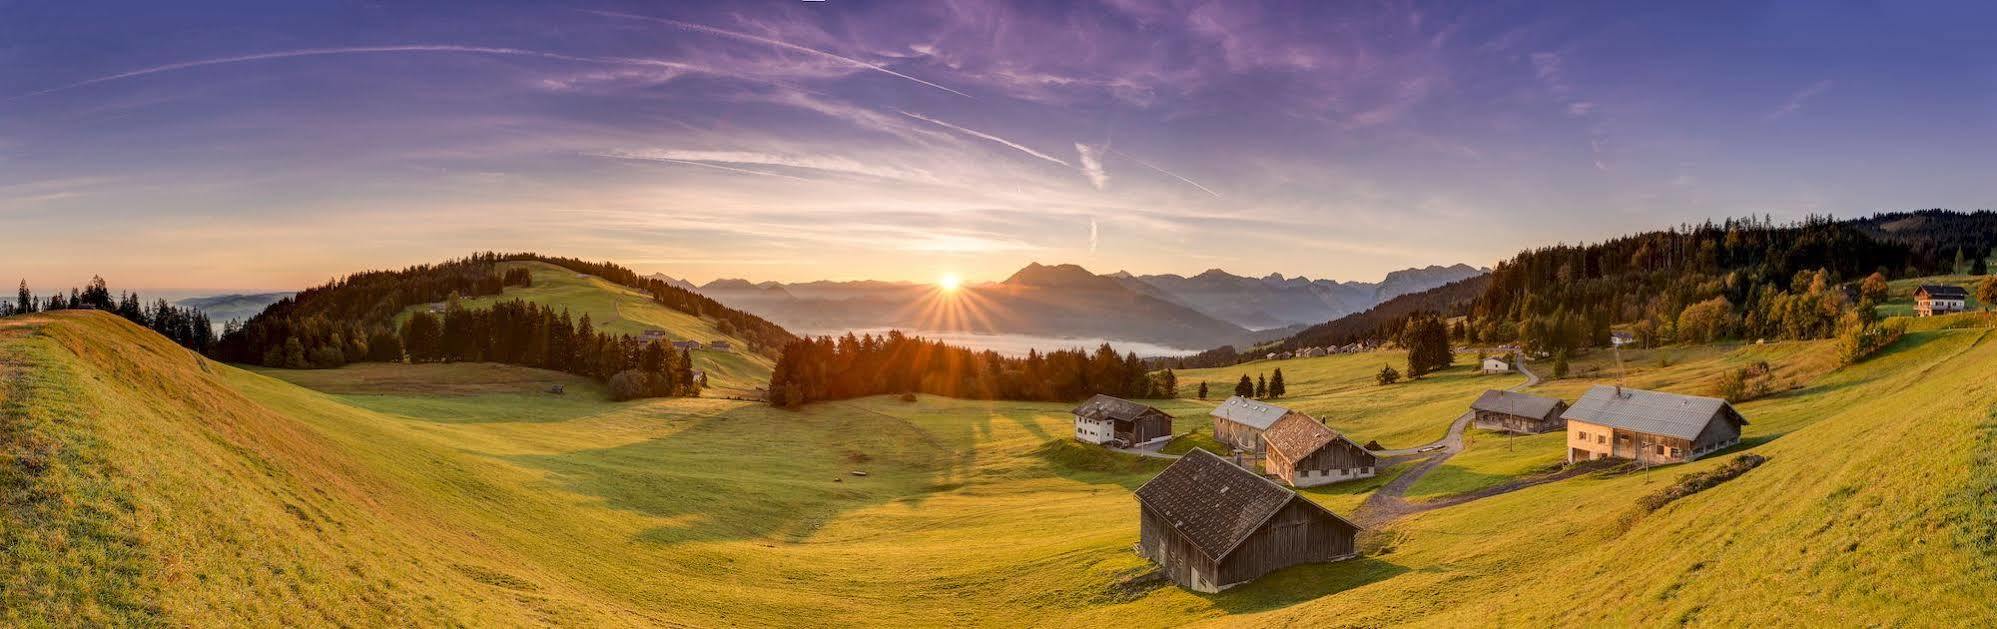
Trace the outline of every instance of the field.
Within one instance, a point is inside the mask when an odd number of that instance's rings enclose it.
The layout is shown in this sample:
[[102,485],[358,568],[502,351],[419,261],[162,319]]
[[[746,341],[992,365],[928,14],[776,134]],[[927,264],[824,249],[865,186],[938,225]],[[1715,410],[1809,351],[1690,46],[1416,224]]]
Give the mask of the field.
[[[645,293],[593,276],[579,274],[561,267],[541,262],[503,262],[498,265],[501,271],[523,267],[530,271],[532,281],[529,287],[509,287],[500,295],[460,299],[460,304],[473,309],[487,307],[496,302],[517,299],[569,312],[577,318],[587,314],[598,331],[637,337],[651,330],[663,330],[669,340],[693,340],[707,343],[718,340],[732,341],[737,351],[727,352],[702,349],[692,351],[696,368],[707,371],[714,395],[726,397],[750,397],[752,390],[767,383],[774,362],[764,357],[743,352],[747,343],[721,332],[713,321],[658,305]],[[406,309],[395,317],[396,326],[415,312],[428,306],[420,305]]]
[[[381,365],[372,370],[250,372],[202,360],[110,315],[71,312],[0,319],[1,438],[17,456],[2,462],[0,622],[231,624],[926,625],[1044,624],[1162,626],[1202,622],[1233,625],[1978,624],[1997,622],[1997,542],[1988,535],[1997,517],[1997,384],[1988,373],[1997,351],[1989,329],[1922,330],[1867,363],[1809,378],[1796,390],[1742,407],[1753,422],[1744,448],[1772,459],[1743,477],[1643,515],[1634,500],[1726,457],[1637,474],[1580,477],[1416,515],[1380,530],[1365,559],[1294,568],[1213,596],[1139,581],[1133,489],[1165,464],[1073,445],[1065,405],[872,398],[786,411],[716,398],[608,402],[589,395],[547,396],[521,390],[561,376],[515,368],[472,365]],[[1352,381],[1381,362],[1374,354],[1357,360],[1301,359],[1292,394],[1329,414],[1383,388]],[[1736,347],[1629,377],[1693,387],[1715,366],[1770,356],[1800,366],[1816,355],[1812,345]],[[1440,409],[1505,378],[1448,374],[1389,393]],[[1417,443],[1440,426],[1391,427],[1349,413],[1344,420]],[[1306,493],[1348,511],[1366,488],[1328,487]],[[1499,455],[1492,436],[1476,435],[1469,456],[1491,451],[1493,469],[1527,466]],[[1170,410],[1184,417],[1205,405],[1181,400]],[[1560,381],[1546,389],[1571,392],[1586,383]]]
[[[1482,375],[1475,370],[1471,356],[1458,357],[1458,365],[1418,380],[1406,380],[1391,386],[1379,386],[1374,378],[1382,366],[1390,365],[1401,371],[1407,366],[1404,352],[1383,351],[1280,360],[1259,360],[1229,367],[1176,371],[1182,397],[1195,397],[1199,381],[1209,383],[1208,408],[1227,398],[1243,373],[1252,378],[1282,369],[1288,396],[1272,402],[1314,416],[1361,444],[1375,439],[1388,449],[1415,447],[1442,438],[1470,401],[1487,389],[1512,387],[1526,380],[1521,374]],[[1180,413],[1179,432],[1208,423],[1204,411],[1195,416]]]

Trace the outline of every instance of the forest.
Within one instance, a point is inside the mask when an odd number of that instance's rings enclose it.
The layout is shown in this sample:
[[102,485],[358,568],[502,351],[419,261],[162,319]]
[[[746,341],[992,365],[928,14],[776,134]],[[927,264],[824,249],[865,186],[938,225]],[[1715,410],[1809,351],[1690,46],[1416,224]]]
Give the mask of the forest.
[[1024,357],[1006,357],[992,351],[977,351],[892,331],[881,335],[806,338],[785,345],[771,378],[770,401],[775,406],[794,408],[808,403],[885,394],[924,393],[959,398],[1035,401],[1076,401],[1097,393],[1126,398],[1168,398],[1177,395],[1176,375],[1169,369],[1154,373],[1133,353],[1121,356],[1106,342],[1092,352],[1076,349],[1045,352],[1031,351]]

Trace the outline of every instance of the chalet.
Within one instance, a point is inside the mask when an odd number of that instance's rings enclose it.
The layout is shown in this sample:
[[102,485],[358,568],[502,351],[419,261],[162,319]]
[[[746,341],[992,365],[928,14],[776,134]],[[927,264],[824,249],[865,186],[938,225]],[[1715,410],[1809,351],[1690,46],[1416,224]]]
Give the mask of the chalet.
[[1563,400],[1500,390],[1488,390],[1471,405],[1475,426],[1482,429],[1528,434],[1537,434],[1560,429],[1566,424],[1561,415],[1569,407]]
[[1726,401],[1720,399],[1623,388],[1618,386],[1596,385],[1560,416],[1567,422],[1569,462],[1608,458],[1621,458],[1653,463],[1673,463],[1693,460],[1738,443],[1746,419]]
[[732,346],[730,342],[725,340],[715,340],[708,344],[707,348],[714,351],[727,352],[732,351]]
[[1111,396],[1097,394],[1073,410],[1075,425],[1075,439],[1092,444],[1112,444],[1123,448],[1164,442],[1171,438],[1173,417],[1156,408]]
[[640,339],[646,341],[654,341],[666,339],[666,333],[661,330],[651,329],[653,330],[647,330],[642,333]]
[[685,350],[701,349],[702,345],[700,342],[691,340],[683,340],[681,341],[672,341],[671,346],[676,349]]
[[1186,589],[1212,594],[1289,566],[1355,558],[1358,526],[1312,501],[1202,449],[1196,448],[1134,492],[1141,509],[1139,552],[1158,565],[1165,576]]
[[1214,435],[1217,440],[1241,451],[1260,453],[1264,450],[1263,433],[1286,415],[1303,415],[1289,409],[1260,402],[1239,396],[1232,396],[1209,413],[1213,419]]
[[1277,358],[1286,360],[1294,357],[1294,353],[1286,351],[1277,354]]
[[1377,460],[1375,454],[1304,414],[1290,414],[1279,419],[1264,435],[1267,451],[1264,466],[1266,473],[1280,478],[1292,487],[1310,487],[1341,481],[1368,478],[1375,475]]
[[1620,347],[1632,344],[1636,341],[1633,334],[1628,332],[1617,331],[1611,333],[1610,338],[1611,344],[1615,347]]
[[1325,349],[1317,347],[1307,347],[1297,352],[1296,356],[1300,358],[1304,358],[1321,357],[1326,355]]
[[1482,373],[1487,374],[1509,373],[1513,370],[1508,358],[1497,356],[1490,356],[1483,359],[1481,366]]
[[1915,311],[1917,316],[1924,317],[1960,312],[1966,309],[1968,294],[1967,290],[1959,286],[1941,285],[1922,285],[1916,289],[1913,295],[1915,302]]

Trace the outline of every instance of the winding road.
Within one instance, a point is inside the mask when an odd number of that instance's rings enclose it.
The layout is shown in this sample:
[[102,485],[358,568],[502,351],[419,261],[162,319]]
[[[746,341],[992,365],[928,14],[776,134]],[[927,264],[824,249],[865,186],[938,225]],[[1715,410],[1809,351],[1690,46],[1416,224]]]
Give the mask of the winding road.
[[[1406,515],[1512,491],[1558,478],[1546,477],[1517,481],[1447,499],[1419,504],[1409,503],[1405,498],[1406,492],[1424,476],[1464,449],[1463,434],[1474,417],[1474,412],[1467,411],[1453,422],[1446,436],[1438,441],[1414,448],[1376,451],[1376,456],[1383,458],[1382,467],[1426,455],[1426,459],[1373,492],[1354,514],[1353,521],[1363,527],[1370,528]],[[1539,384],[1541,379],[1520,361],[1516,366],[1528,379],[1506,390],[1516,391]]]

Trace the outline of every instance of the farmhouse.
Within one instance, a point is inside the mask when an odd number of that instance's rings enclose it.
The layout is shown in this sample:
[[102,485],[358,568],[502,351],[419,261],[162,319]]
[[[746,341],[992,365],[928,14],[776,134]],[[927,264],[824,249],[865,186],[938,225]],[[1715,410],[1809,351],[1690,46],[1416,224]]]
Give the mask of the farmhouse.
[[1613,347],[1621,347],[1635,343],[1635,337],[1631,332],[1616,331],[1611,333],[1610,339]]
[[1264,466],[1265,471],[1294,487],[1309,487],[1342,481],[1374,477],[1377,460],[1374,454],[1304,414],[1290,414],[1279,419],[1264,435],[1267,451]]
[[708,349],[715,351],[726,352],[732,351],[732,346],[729,341],[723,340],[716,340],[708,343]]
[[1488,390],[1470,405],[1475,416],[1474,425],[1479,428],[1527,434],[1538,434],[1563,428],[1565,422],[1560,416],[1569,407],[1563,400],[1500,390]]
[[702,345],[700,342],[691,340],[683,340],[681,341],[673,341],[671,344],[673,348],[683,350],[701,349]]
[[1693,460],[1738,443],[1746,419],[1725,400],[1623,388],[1618,386],[1596,385],[1560,416],[1567,422],[1570,462],[1614,457],[1653,463],[1673,463]]
[[1236,466],[1203,449],[1194,449],[1136,491],[1141,513],[1139,552],[1160,566],[1161,572],[1174,582],[1193,591],[1212,593],[1249,581],[1279,569],[1298,564],[1336,561],[1356,556],[1356,525],[1307,499],[1252,472]]
[[1916,289],[1913,295],[1915,300],[1915,311],[1917,316],[1924,317],[1960,312],[1966,309],[1968,294],[1967,290],[1959,286],[1941,285],[1922,285]]
[[1297,352],[1296,356],[1300,358],[1304,358],[1321,357],[1326,355],[1325,349],[1317,347],[1307,347]]
[[1513,369],[1507,358],[1494,356],[1484,358],[1481,367],[1482,373],[1486,374],[1509,373]]
[[1297,415],[1310,418],[1285,408],[1252,400],[1239,396],[1232,396],[1214,409],[1210,414],[1213,419],[1214,435],[1217,440],[1238,450],[1259,453],[1263,451],[1263,433],[1286,415]]
[[1074,409],[1076,439],[1091,444],[1112,444],[1124,447],[1144,445],[1166,441],[1172,437],[1172,417],[1156,408],[1112,396],[1097,394]]

